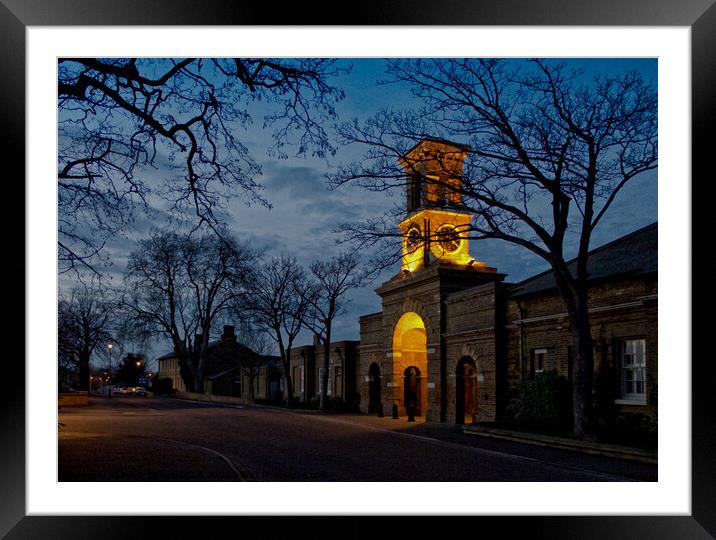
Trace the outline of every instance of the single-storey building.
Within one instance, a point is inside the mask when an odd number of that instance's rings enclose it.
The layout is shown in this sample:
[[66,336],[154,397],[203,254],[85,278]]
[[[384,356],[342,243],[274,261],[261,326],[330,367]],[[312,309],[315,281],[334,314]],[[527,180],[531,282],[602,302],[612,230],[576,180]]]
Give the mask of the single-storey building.
[[[206,394],[232,396],[247,399],[275,400],[279,398],[281,393],[280,359],[276,356],[260,355],[237,341],[234,326],[226,325],[219,340],[209,342],[207,350],[207,359],[201,389]],[[170,377],[174,390],[185,393],[186,387],[181,376],[176,355],[173,351],[157,359],[158,365],[157,379]]]

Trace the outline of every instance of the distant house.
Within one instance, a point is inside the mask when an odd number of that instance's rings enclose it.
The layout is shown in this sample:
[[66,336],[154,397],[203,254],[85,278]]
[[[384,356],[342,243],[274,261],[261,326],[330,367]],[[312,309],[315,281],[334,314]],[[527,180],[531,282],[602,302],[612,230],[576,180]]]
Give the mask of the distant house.
[[[277,399],[280,394],[280,381],[279,358],[274,356],[260,355],[237,341],[234,326],[225,325],[220,339],[209,343],[207,351],[207,358],[201,387],[202,393],[207,394],[241,397],[247,399],[261,399],[270,400]],[[157,378],[170,378],[174,389],[180,392],[186,392],[186,387],[182,379],[176,354],[172,351],[157,359],[158,365]]]
[[[329,371],[327,395],[347,403],[359,404],[360,397],[357,391],[357,367],[359,363],[358,351],[359,341],[344,340],[331,343],[329,359]],[[321,393],[320,383],[323,372],[324,348],[315,341],[313,345],[302,346],[293,349],[291,357],[291,372],[294,397],[305,402],[309,401],[312,397]]]

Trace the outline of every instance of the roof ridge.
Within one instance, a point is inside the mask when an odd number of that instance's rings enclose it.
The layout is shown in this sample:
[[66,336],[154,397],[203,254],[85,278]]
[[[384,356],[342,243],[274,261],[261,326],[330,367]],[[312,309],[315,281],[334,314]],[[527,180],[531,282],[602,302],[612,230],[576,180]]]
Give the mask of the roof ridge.
[[[587,255],[588,257],[609,247],[619,242],[623,241],[647,230],[658,226],[658,221],[655,222],[630,232],[625,235],[612,240],[606,243],[596,247],[589,251]],[[550,269],[549,269],[534,275],[514,284],[509,287],[515,289],[541,277],[549,274],[553,271]],[[567,266],[571,265],[577,261],[577,256],[565,262]]]

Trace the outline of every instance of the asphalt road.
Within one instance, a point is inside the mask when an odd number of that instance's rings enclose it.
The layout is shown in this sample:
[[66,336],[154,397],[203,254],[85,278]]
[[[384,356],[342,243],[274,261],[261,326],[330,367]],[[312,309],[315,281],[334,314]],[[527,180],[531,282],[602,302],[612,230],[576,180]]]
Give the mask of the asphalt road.
[[59,412],[58,481],[471,481],[657,481],[657,466],[468,435],[454,425],[430,423],[408,423],[403,419],[378,418],[361,415],[343,415],[260,407],[242,407],[183,401],[166,398],[114,397],[110,400],[92,397],[88,408],[63,408]]

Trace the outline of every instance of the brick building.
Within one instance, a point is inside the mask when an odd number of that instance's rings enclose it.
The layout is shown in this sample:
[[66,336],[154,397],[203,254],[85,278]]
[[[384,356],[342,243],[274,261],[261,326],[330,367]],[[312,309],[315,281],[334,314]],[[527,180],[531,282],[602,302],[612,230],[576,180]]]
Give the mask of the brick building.
[[[571,376],[571,349],[568,318],[549,271],[515,284],[505,282],[505,275],[470,256],[467,236],[462,234],[471,217],[462,208],[458,192],[437,190],[434,183],[421,183],[421,177],[442,178],[444,186],[458,186],[467,147],[444,141],[424,140],[403,156],[402,163],[408,177],[406,194],[407,216],[399,225],[403,235],[403,258],[400,273],[376,289],[382,300],[382,311],[361,317],[355,382],[362,412],[391,411],[394,405],[404,417],[408,403],[415,406],[415,414],[432,421],[465,423],[497,420],[503,414],[510,391],[526,379],[553,370],[570,380]],[[657,224],[653,224],[590,252],[589,258],[589,301],[595,357],[595,379],[594,398],[599,414],[640,413],[656,421],[658,360],[657,313]]]
[[[241,397],[247,399],[262,399],[267,400],[278,399],[280,392],[280,359],[275,356],[260,355],[237,341],[233,326],[225,325],[220,339],[208,343],[207,358],[201,389],[204,394],[209,394]],[[174,389],[180,392],[186,391],[179,369],[178,360],[173,351],[157,359],[158,365],[157,378],[170,378]]]
[[[348,404],[357,404],[360,399],[356,383],[359,362],[358,353],[359,341],[344,340],[331,343],[329,361],[329,372],[327,393],[329,397],[336,398]],[[291,353],[291,372],[294,397],[307,403],[313,396],[320,394],[320,377],[322,377],[324,352],[323,346],[314,341],[314,344],[294,348]]]

